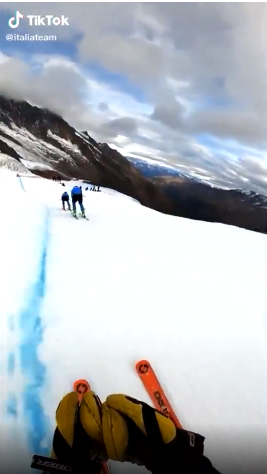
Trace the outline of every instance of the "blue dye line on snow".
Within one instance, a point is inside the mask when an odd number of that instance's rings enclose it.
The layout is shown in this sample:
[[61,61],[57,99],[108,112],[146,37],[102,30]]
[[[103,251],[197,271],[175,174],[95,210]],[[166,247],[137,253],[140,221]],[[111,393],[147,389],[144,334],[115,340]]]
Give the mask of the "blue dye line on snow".
[[14,375],[15,369],[15,355],[14,353],[10,353],[8,356],[7,363],[7,371],[9,376],[12,377]]
[[23,393],[23,410],[27,424],[26,431],[29,447],[32,453],[41,454],[47,454],[47,450],[42,445],[48,433],[48,420],[44,412],[40,395],[45,382],[46,370],[45,365],[39,360],[38,351],[38,347],[43,339],[43,329],[41,317],[41,309],[46,287],[46,262],[48,242],[48,212],[47,214],[38,272],[35,282],[32,283],[27,300],[27,306],[23,308],[19,318],[19,322],[22,335],[20,345],[20,360],[22,373],[25,379]]
[[15,418],[17,418],[18,412],[17,404],[17,400],[16,396],[12,393],[10,393],[8,397],[7,408],[7,414],[14,417]]

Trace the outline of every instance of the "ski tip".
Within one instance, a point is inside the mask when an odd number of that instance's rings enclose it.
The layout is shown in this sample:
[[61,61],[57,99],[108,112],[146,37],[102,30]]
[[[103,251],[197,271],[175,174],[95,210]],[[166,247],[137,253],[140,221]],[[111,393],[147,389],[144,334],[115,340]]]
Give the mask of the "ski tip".
[[74,382],[73,387],[74,391],[76,391],[78,395],[83,395],[89,391],[90,391],[90,386],[88,382],[84,379],[79,379]]
[[139,374],[143,375],[147,374],[150,368],[151,367],[149,362],[146,360],[141,360],[136,363],[136,369]]

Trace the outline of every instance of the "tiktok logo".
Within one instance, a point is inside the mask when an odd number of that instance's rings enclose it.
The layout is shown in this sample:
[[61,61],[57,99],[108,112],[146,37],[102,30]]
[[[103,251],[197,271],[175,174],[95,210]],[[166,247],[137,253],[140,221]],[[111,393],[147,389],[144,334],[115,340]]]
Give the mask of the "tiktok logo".
[[19,12],[20,11],[15,11],[15,16],[10,18],[8,22],[8,25],[12,28],[17,28],[19,25],[20,19],[25,17],[24,16],[24,15]]

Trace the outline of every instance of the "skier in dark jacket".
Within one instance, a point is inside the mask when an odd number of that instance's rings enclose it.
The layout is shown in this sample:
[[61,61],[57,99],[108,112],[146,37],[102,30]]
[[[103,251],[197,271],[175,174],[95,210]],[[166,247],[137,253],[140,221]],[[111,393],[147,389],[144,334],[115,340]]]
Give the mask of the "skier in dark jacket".
[[170,419],[145,403],[126,395],[117,394],[108,396],[105,402],[101,402],[94,392],[84,390],[84,386],[81,382],[79,391],[83,394],[79,402],[77,392],[68,393],[61,401],[56,411],[56,421],[57,425],[54,436],[51,458],[57,459],[59,463],[71,466],[73,472],[82,472],[90,474],[100,474],[102,467],[101,463],[110,460],[124,462],[129,462],[145,467],[153,474],[177,473],[184,474],[219,474],[207,457],[204,456],[204,436],[176,427]]
[[62,202],[62,206],[63,210],[67,210],[65,208],[65,203],[67,203],[68,209],[71,210],[70,201],[68,192],[65,191],[62,195],[61,198]]
[[78,201],[81,210],[82,216],[85,217],[85,210],[83,204],[83,200],[82,187],[80,186],[75,185],[72,189],[71,194],[73,210],[73,214],[76,218],[77,213],[76,212],[76,204]]

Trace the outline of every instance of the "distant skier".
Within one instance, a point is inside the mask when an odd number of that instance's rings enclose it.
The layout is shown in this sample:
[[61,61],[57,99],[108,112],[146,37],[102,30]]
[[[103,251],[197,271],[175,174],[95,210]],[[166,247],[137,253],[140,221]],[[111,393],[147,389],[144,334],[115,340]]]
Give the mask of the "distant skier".
[[64,396],[56,409],[56,428],[53,440],[51,458],[61,464],[69,463],[74,472],[86,472],[94,474],[99,474],[104,471],[101,462],[110,459],[121,463],[128,462],[144,467],[153,474],[177,473],[186,474],[220,474],[204,454],[204,437],[197,433],[176,427],[171,420],[147,404],[128,395],[118,394],[109,395],[103,404],[94,392],[90,391],[84,394],[77,410],[77,394],[73,391]]
[[78,201],[81,210],[82,216],[82,217],[86,217],[85,214],[85,210],[83,204],[83,200],[82,187],[80,186],[75,185],[72,189],[71,194],[73,211],[73,215],[76,217],[77,216],[76,209],[76,204]]
[[65,207],[65,203],[67,203],[68,208],[71,212],[70,200],[68,192],[65,191],[62,195],[61,197],[62,203],[62,209],[65,210],[66,210]]

